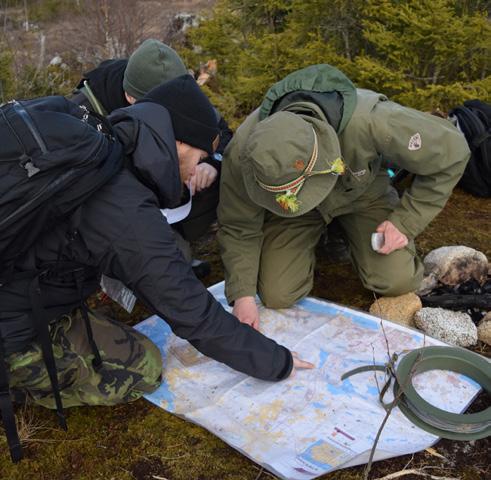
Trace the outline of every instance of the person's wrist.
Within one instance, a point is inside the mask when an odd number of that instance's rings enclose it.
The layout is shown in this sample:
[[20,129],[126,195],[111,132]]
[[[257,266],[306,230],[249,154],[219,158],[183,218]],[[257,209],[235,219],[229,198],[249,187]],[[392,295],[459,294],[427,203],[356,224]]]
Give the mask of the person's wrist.
[[234,303],[234,306],[250,303],[255,303],[255,298],[252,296],[246,296],[238,298],[237,298]]

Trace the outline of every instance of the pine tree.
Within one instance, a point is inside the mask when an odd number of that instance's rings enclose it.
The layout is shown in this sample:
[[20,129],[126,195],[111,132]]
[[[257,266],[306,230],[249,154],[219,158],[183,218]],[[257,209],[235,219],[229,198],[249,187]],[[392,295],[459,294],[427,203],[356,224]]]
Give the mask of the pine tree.
[[269,86],[294,70],[316,63],[329,63],[341,69],[360,87],[372,89],[386,94],[396,101],[425,110],[436,108],[447,109],[471,97],[491,101],[491,81],[489,60],[491,51],[491,27],[487,17],[489,2],[478,0],[455,1],[445,0],[299,0],[219,0],[211,16],[191,33],[190,41],[197,49],[184,51],[187,61],[195,64],[199,58],[217,58],[219,67],[219,89],[215,88],[215,97],[224,93],[233,100],[238,118],[242,117],[258,106]]
[[475,80],[486,76],[491,42],[491,30],[487,19],[483,13],[479,12],[469,15],[456,9],[456,3],[445,0],[414,0],[403,2],[397,2],[389,0],[367,0],[365,10],[364,29],[363,34],[368,43],[366,55],[357,59],[357,64],[362,67],[366,65],[374,72],[379,68],[381,73],[385,70],[390,78],[389,85],[380,75],[373,86],[386,85],[384,93],[394,94],[400,98],[410,99],[412,93],[416,99],[423,97],[432,98],[432,93],[455,90],[453,97],[467,97],[463,88],[458,85],[471,84]]

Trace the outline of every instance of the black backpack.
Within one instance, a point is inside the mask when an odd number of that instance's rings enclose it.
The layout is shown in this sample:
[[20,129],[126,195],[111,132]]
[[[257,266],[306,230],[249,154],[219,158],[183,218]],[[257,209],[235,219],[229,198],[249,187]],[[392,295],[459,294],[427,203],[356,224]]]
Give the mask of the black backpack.
[[459,183],[462,188],[473,195],[481,197],[491,197],[491,105],[479,100],[470,100],[464,102],[463,106],[458,106],[451,110],[450,115],[457,118],[459,126],[465,137],[471,150],[471,156],[464,173]]
[[[60,425],[66,429],[48,326],[50,319],[44,308],[42,295],[43,279],[57,274],[70,277],[80,292],[80,305],[85,321],[88,337],[94,352],[94,365],[101,365],[100,355],[94,342],[83,294],[84,268],[73,263],[60,261],[29,272],[19,272],[15,264],[32,246],[40,235],[62,221],[69,225],[65,244],[60,246],[61,254],[75,236],[83,203],[122,168],[123,162],[122,146],[111,135],[110,127],[104,118],[98,116],[60,96],[53,96],[24,101],[13,101],[0,106],[0,272],[0,287],[18,278],[30,279],[29,291],[35,328],[54,393]],[[13,462],[23,458],[11,401],[2,339],[0,337],[0,409]]]

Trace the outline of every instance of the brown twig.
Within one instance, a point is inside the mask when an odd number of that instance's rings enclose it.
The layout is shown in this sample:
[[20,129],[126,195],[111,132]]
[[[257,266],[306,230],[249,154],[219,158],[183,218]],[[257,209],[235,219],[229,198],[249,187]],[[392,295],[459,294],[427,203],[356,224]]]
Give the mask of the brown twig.
[[364,480],[368,480],[369,473],[370,473],[376,448],[385,425],[389,418],[392,411],[395,406],[396,402],[394,400],[391,404],[387,410],[383,420],[378,430],[371,450],[368,462],[364,470]]
[[412,454],[410,459],[409,460],[403,468],[403,470],[406,470],[409,466],[413,460],[414,458],[414,454]]
[[261,477],[259,476],[263,474],[264,474],[269,477],[276,480],[279,478],[270,472],[264,469],[264,467],[260,467],[255,465],[253,465],[254,468],[259,471],[258,477],[254,480],[256,480]]
[[[364,470],[363,479],[367,480],[372,467],[374,455],[383,430],[393,410],[397,405],[404,391],[404,385],[399,388],[398,393],[386,409],[386,414],[377,432],[369,457],[367,464]],[[386,345],[386,350],[388,358],[388,364],[392,363],[392,367],[395,368],[395,364],[397,356],[391,354],[388,338],[384,326],[382,319],[380,323]],[[418,361],[416,360],[406,381],[410,381],[412,377],[412,373],[415,369]],[[374,293],[375,300],[378,305],[378,299]],[[377,386],[380,392],[379,386],[377,381]],[[375,363],[375,357],[374,359],[374,365]]]
[[427,478],[431,480],[460,480],[460,478],[452,477],[445,477],[433,475],[428,473],[424,472],[424,469],[429,468],[439,468],[437,467],[423,467],[419,469],[404,469],[400,471],[392,473],[376,479],[374,480],[392,480],[408,475],[412,475],[421,476]]
[[264,473],[264,468],[260,468],[260,470],[258,474],[255,479],[255,480],[259,480],[260,476],[261,478],[263,471]]

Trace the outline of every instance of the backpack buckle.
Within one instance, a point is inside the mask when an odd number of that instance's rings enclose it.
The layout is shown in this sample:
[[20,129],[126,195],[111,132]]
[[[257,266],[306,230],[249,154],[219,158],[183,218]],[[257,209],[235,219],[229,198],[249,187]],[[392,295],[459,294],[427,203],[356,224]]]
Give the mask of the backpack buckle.
[[19,165],[27,171],[27,175],[29,179],[30,178],[36,174],[41,170],[35,166],[32,161],[31,157],[28,156],[24,154],[21,158]]
[[29,178],[36,174],[41,170],[35,166],[32,162],[27,162],[24,166],[25,170],[26,169],[28,177]]

